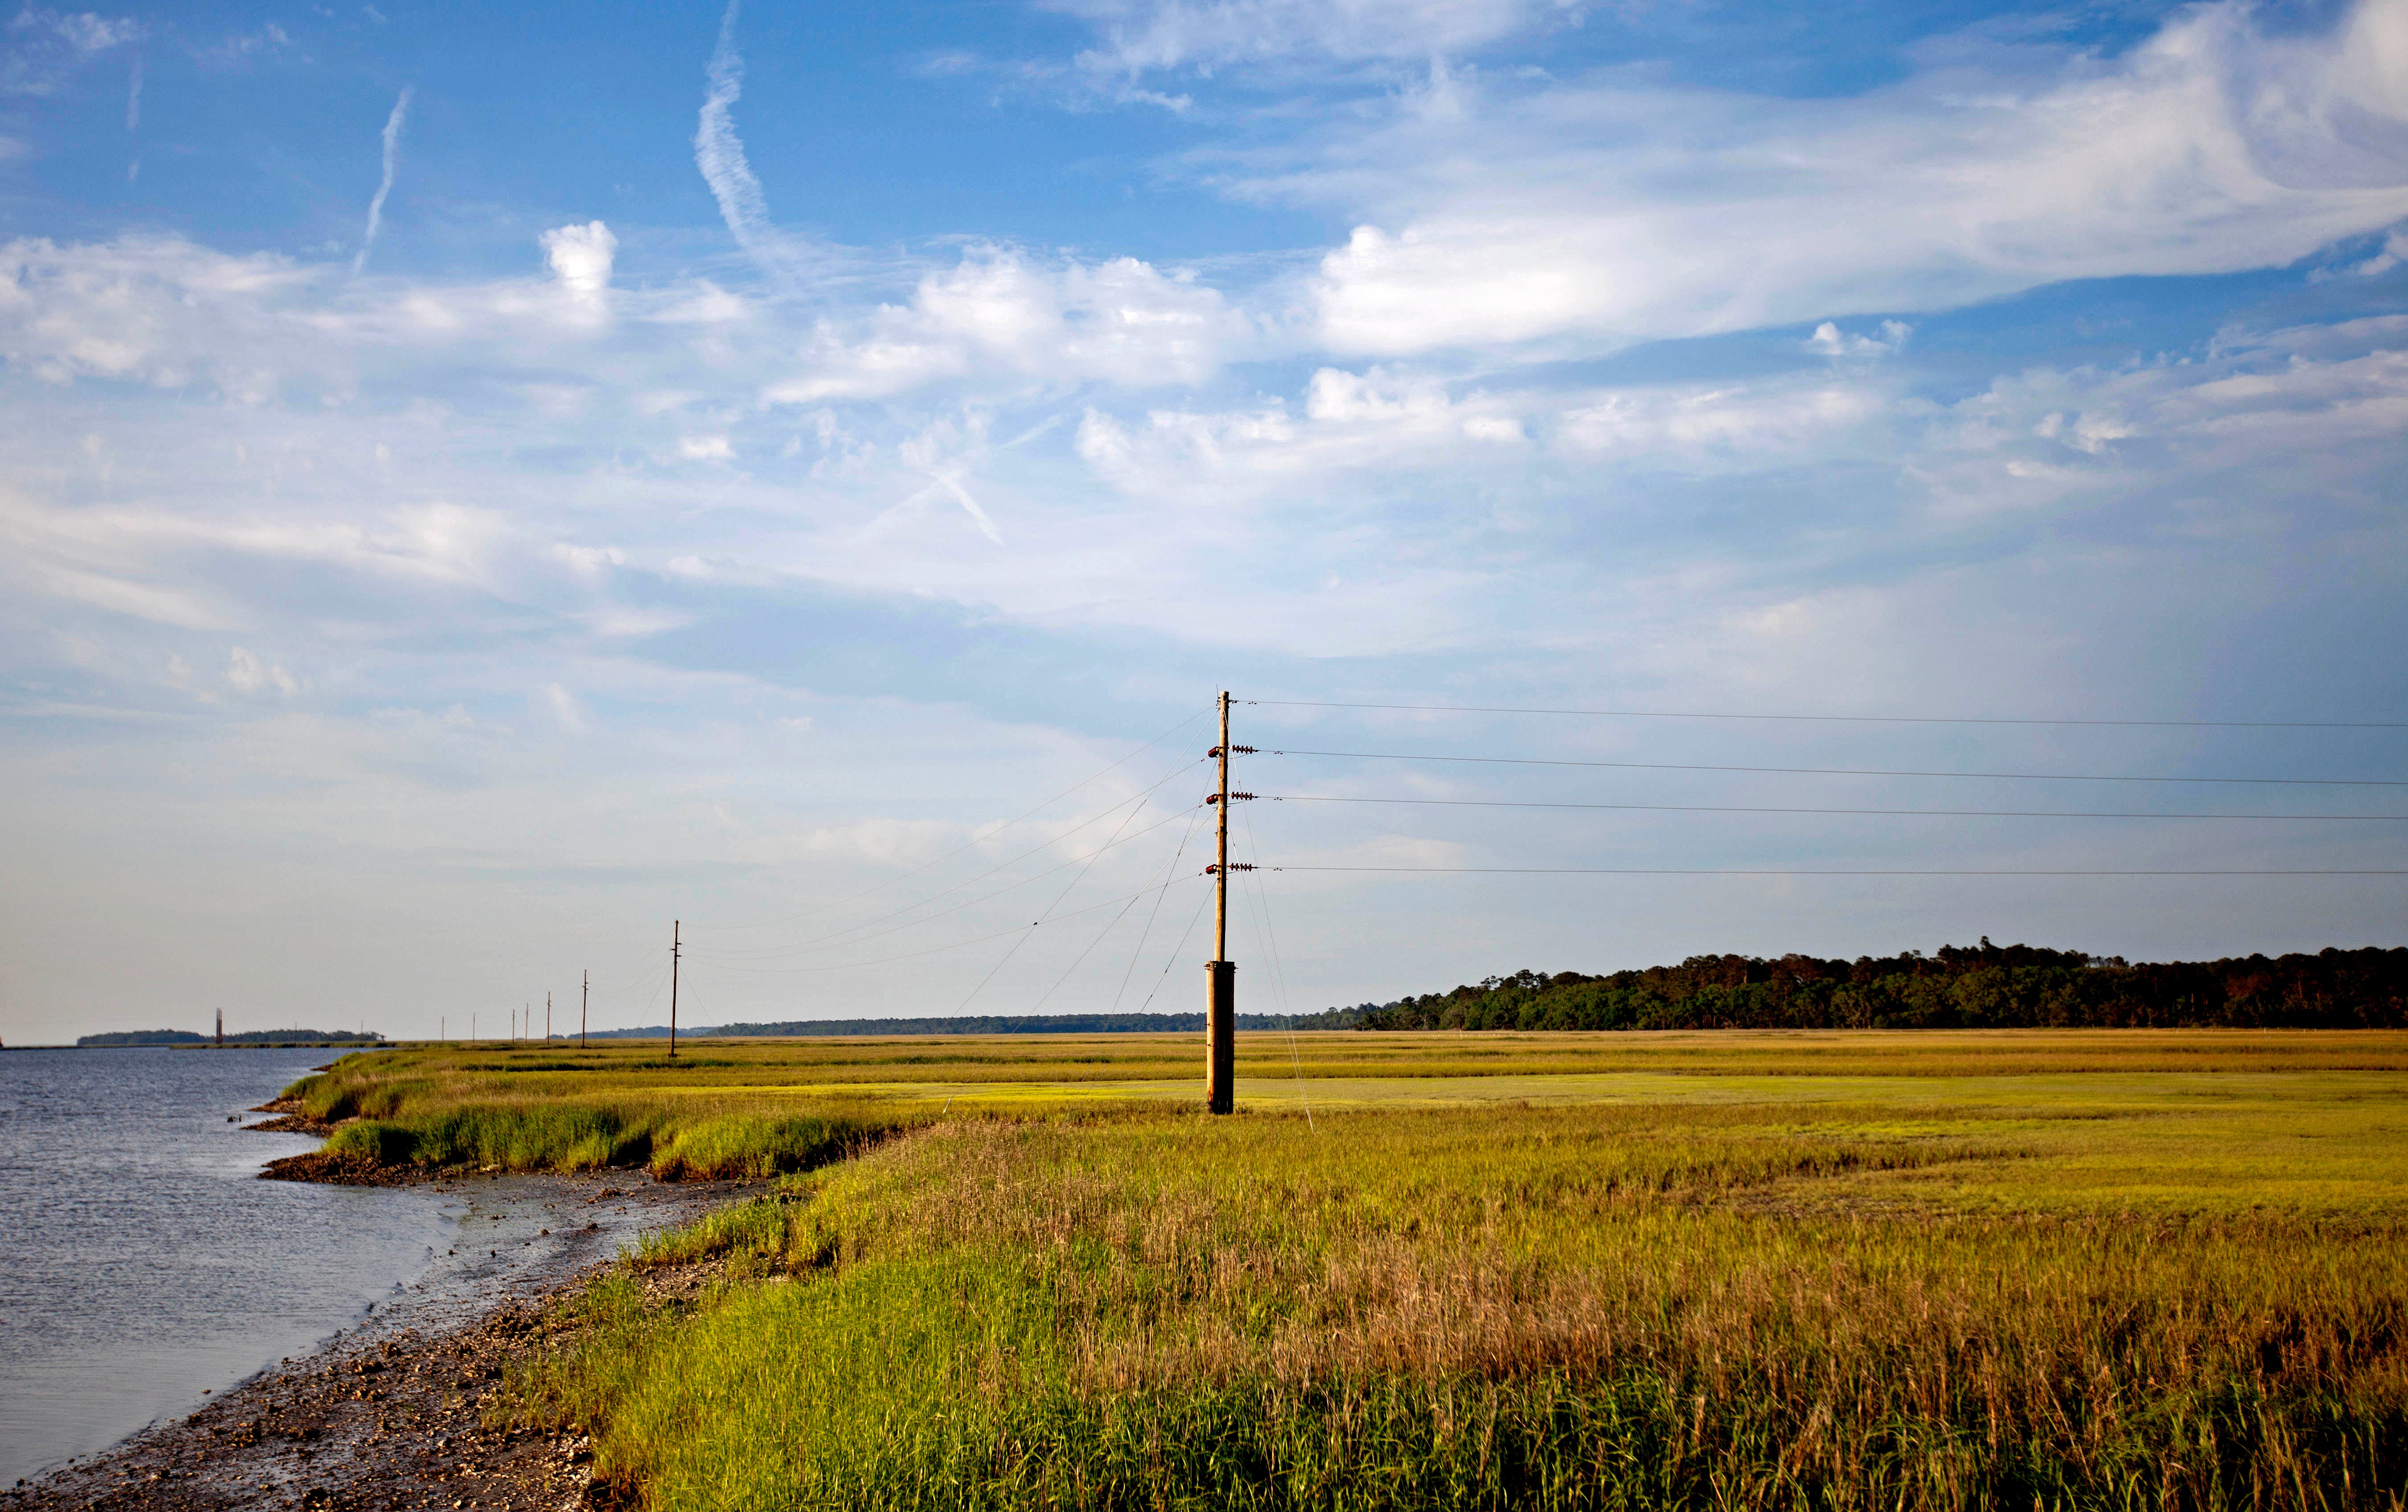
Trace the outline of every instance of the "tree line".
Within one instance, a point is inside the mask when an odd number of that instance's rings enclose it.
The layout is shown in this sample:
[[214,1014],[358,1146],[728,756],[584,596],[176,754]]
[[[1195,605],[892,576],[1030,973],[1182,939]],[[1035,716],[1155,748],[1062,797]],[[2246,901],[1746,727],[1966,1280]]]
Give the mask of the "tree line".
[[2408,948],[2344,949],[2200,962],[2143,963],[2023,945],[1997,947],[1985,935],[1977,946],[1849,960],[1792,954],[1771,959],[1733,954],[1692,956],[1678,964],[1605,974],[1517,972],[1436,992],[1298,1020],[1297,1027],[1356,1027],[1367,1030],[1598,1030],[1784,1028],[1931,1029],[2097,1027],[2408,1028]]

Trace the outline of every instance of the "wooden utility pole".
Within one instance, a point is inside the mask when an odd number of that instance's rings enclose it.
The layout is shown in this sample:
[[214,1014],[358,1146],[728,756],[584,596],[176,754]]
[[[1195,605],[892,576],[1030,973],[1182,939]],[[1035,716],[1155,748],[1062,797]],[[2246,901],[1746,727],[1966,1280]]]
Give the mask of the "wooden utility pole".
[[681,954],[680,933],[682,921],[673,920],[672,981],[671,1012],[669,1029],[668,1058],[673,1059],[676,1052],[676,1029],[677,1023],[679,963]]
[[1225,690],[1219,699],[1218,791],[1215,799],[1218,809],[1216,842],[1213,957],[1208,964],[1208,1111],[1218,1116],[1234,1111],[1235,964],[1226,958],[1231,746],[1229,733],[1230,694]]
[[547,995],[546,1026],[546,1044],[548,1048],[552,1034],[552,993],[548,991]]
[[590,969],[582,972],[580,996],[580,1050],[585,1049],[587,1042],[587,1020],[590,1003]]

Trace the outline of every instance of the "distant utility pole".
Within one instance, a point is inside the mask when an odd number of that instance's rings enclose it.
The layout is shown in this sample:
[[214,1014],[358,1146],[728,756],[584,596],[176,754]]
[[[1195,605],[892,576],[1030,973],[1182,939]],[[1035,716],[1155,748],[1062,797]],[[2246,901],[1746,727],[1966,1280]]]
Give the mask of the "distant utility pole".
[[587,1037],[586,1030],[588,1007],[590,1004],[590,969],[583,972],[581,976],[580,1005],[580,1049],[586,1048]]
[[546,1042],[548,1047],[552,1034],[552,992],[547,991],[546,1028]]
[[668,1049],[668,1058],[673,1059],[676,1052],[676,1033],[677,1023],[679,963],[681,955],[680,933],[682,921],[673,920],[672,976],[672,991]]
[[223,1048],[224,1041],[223,1029],[223,1018],[222,1007],[216,1009],[216,1022],[215,1038],[216,1048]]

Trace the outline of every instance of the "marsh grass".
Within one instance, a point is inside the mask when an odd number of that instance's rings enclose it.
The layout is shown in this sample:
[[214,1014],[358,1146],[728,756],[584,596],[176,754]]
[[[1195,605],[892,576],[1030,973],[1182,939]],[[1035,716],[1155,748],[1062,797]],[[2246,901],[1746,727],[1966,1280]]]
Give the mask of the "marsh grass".
[[[2408,1246],[2380,1210],[2341,1222],[2286,1209],[2282,1187],[2237,1191],[2215,1211],[2162,1200],[2136,1209],[2084,1163],[2128,1148],[2136,1120],[1827,1106],[1667,1105],[1217,1120],[1156,1111],[1045,1120],[975,1119],[925,1127],[650,1245],[586,1300],[581,1342],[521,1372],[514,1411],[594,1431],[603,1476],[654,1507],[2398,1507],[2408,1478]],[[2398,1140],[2396,1093],[2368,1132],[2356,1098],[2292,1100],[2306,1148]],[[640,1277],[716,1253],[731,1263],[690,1317],[644,1305]],[[2267,1133],[2244,1106],[2224,1147],[2245,1151]]]
[[[963,1036],[913,1039],[708,1041],[709,1053],[666,1059],[661,1047],[638,1042],[596,1048],[417,1046],[356,1054],[287,1090],[303,1113],[341,1125],[330,1148],[393,1163],[572,1170],[648,1163],[662,1176],[764,1175],[806,1168],[853,1144],[953,1109],[1040,1116],[1192,1101],[1201,1039],[1181,1034]],[[1268,1034],[1240,1036],[1240,1091],[1249,1105],[1290,1108],[1725,1101],[1742,1104],[1973,1101],[2055,1117],[2075,1107],[2271,1094],[2309,1076],[2381,1090],[2408,1071],[2408,1034],[2381,1032],[2046,1031],[2008,1033],[1731,1032],[1713,1034]]]
[[642,1165],[663,1180],[756,1178],[811,1169],[872,1143],[911,1121],[908,1118],[826,1107],[805,1113],[731,1099],[681,1104],[640,1098],[557,1102],[520,1093],[388,1119],[362,1118],[338,1127],[323,1148],[329,1154],[363,1154],[383,1164],[571,1171]]

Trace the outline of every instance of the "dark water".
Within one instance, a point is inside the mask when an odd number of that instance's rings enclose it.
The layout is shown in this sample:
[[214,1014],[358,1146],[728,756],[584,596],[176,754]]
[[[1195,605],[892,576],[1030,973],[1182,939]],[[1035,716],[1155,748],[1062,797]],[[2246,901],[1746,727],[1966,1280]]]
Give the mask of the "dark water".
[[251,1133],[229,1121],[337,1052],[321,1049],[11,1050],[0,1054],[0,1488],[49,1463],[102,1448],[356,1321],[422,1276],[460,1232],[466,1204],[432,1191],[336,1188],[255,1179],[266,1160],[315,1148],[308,1137]]

